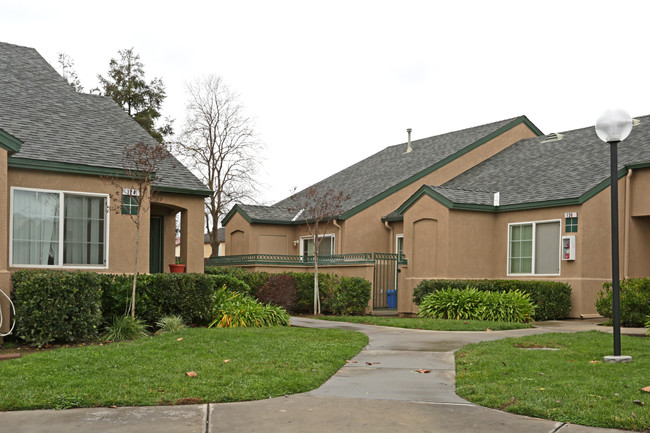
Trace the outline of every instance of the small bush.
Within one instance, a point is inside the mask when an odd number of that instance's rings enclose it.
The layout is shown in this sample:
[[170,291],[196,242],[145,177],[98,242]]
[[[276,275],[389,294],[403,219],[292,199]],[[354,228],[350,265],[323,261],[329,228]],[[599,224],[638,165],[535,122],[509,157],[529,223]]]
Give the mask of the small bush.
[[280,326],[288,326],[290,317],[285,310],[279,307],[261,303],[251,297],[237,293],[228,292],[225,288],[218,290],[215,294],[214,317],[209,327],[215,326],[219,328],[236,327],[257,327]]
[[111,341],[115,342],[135,340],[149,335],[146,329],[146,325],[143,321],[126,314],[125,316],[115,317],[111,325],[107,326],[105,333],[101,336],[107,341]]
[[183,321],[182,317],[177,315],[163,316],[156,324],[158,332],[162,333],[173,332],[177,332],[187,328]]
[[449,288],[462,289],[470,286],[480,291],[497,292],[504,291],[509,292],[518,290],[523,293],[529,294],[531,300],[536,307],[535,320],[541,321],[546,320],[556,320],[565,318],[571,310],[571,286],[563,282],[541,281],[497,280],[423,280],[414,289],[413,299],[416,304],[420,305],[424,297],[433,292]]
[[532,320],[535,307],[530,300],[529,295],[516,290],[511,292],[496,292],[480,291],[472,287],[468,287],[464,289],[454,289],[450,288],[436,291],[425,297],[420,304],[419,317],[443,319],[468,320],[486,320],[527,323]]
[[[622,326],[629,327],[644,327],[647,318],[650,314],[650,278],[640,278],[636,279],[625,279],[620,282],[620,322]],[[604,317],[613,318],[612,307],[613,298],[612,293],[611,282],[603,283],[603,289],[598,294],[598,298],[595,305],[598,313]]]
[[101,308],[101,284],[97,273],[75,271],[29,270],[19,270],[12,275],[13,297],[16,314],[16,335],[28,343],[39,347],[52,342],[78,342],[96,338],[102,321]]
[[342,277],[339,285],[325,301],[324,309],[328,310],[335,315],[354,315],[363,314],[368,306],[371,295],[371,283],[363,278],[357,277]]
[[265,284],[260,287],[257,292],[257,299],[261,302],[279,306],[289,311],[294,311],[296,306],[296,280],[292,275],[284,274],[274,274],[269,276],[269,277]]

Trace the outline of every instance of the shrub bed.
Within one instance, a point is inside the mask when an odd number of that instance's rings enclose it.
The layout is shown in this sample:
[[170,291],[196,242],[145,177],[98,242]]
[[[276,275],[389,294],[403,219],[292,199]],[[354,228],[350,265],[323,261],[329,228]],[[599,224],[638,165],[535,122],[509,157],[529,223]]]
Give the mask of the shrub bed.
[[[650,278],[640,278],[636,279],[625,279],[620,282],[620,322],[622,326],[629,327],[644,327],[648,316],[650,315]],[[612,286],[611,282],[603,283],[603,288],[598,294],[598,298],[595,305],[598,313],[604,317],[612,318]]]
[[[223,281],[217,281],[213,276],[202,274],[167,274],[138,274],[136,294],[136,316],[145,322],[149,326],[154,326],[163,316],[174,315],[180,316],[188,323],[198,325],[207,325],[212,318],[212,298],[216,283],[223,285]],[[112,321],[113,317],[124,315],[130,301],[132,286],[132,275],[116,275],[104,274],[104,290],[102,294],[102,308],[105,321]]]
[[222,289],[217,289],[214,296],[213,319],[209,326],[211,327],[215,326],[219,328],[240,327],[257,327],[280,326],[288,326],[290,317],[282,307],[262,303],[251,297],[239,293],[235,293]]
[[47,270],[20,270],[12,274],[13,296],[16,312],[16,335],[30,344],[41,346],[54,342],[72,342],[83,341],[97,337],[102,320],[101,307],[101,283],[98,274],[78,271],[70,272]]
[[417,305],[421,305],[422,300],[431,293],[448,288],[457,289],[463,289],[467,287],[472,287],[479,291],[496,292],[504,291],[508,292],[517,290],[530,296],[530,299],[536,307],[534,319],[539,321],[546,320],[556,320],[566,318],[571,308],[571,286],[563,282],[540,281],[498,280],[424,280],[414,288],[413,300]]
[[428,318],[464,320],[485,320],[526,323],[531,322],[535,309],[529,295],[518,290],[507,292],[498,292],[480,291],[472,287],[468,287],[464,289],[456,289],[450,288],[435,291],[424,298],[420,304],[419,317]]

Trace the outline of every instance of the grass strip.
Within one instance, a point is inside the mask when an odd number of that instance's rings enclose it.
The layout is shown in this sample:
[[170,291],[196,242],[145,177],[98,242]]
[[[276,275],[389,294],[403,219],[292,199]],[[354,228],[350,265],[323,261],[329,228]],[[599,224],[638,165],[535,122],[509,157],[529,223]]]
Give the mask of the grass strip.
[[487,328],[494,331],[501,330],[505,330],[531,328],[531,324],[518,323],[474,320],[454,320],[442,319],[420,318],[407,318],[380,316],[323,316],[318,319],[334,321],[339,321],[372,325],[395,327],[411,329],[433,330],[440,331],[486,331]]
[[650,356],[650,338],[622,336],[622,353],[633,357],[633,362],[625,364],[610,364],[602,362],[604,356],[613,354],[612,336],[598,331],[577,333],[554,333],[478,343],[466,346],[456,353],[456,390],[458,395],[476,404],[523,415],[590,426],[644,431],[650,428],[650,394],[640,389],[650,385]]
[[[318,387],[367,344],[368,338],[363,334],[349,331],[278,327],[270,328],[190,329],[129,342],[61,349],[32,354],[21,358],[0,363],[0,410],[38,409],[60,409],[76,407],[138,406],[255,400],[308,391]],[[188,377],[185,372],[196,371],[197,377]]]

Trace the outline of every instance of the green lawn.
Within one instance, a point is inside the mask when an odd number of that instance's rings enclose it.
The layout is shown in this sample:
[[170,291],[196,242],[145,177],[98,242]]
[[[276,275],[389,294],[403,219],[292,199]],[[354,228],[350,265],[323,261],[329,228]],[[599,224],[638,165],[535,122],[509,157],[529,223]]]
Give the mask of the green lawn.
[[514,329],[531,328],[532,325],[519,323],[470,320],[452,320],[440,319],[418,318],[405,318],[385,316],[323,316],[319,319],[325,320],[349,322],[364,324],[395,327],[413,329],[433,330],[442,331],[484,331],[489,328],[494,331],[499,330],[507,330]]
[[[466,346],[456,353],[457,387],[458,395],[476,404],[524,415],[591,426],[645,431],[650,428],[650,394],[639,390],[650,385],[650,338],[622,336],[622,353],[633,357],[633,362],[628,364],[605,364],[602,357],[613,354],[612,335],[594,331],[571,334],[555,333],[485,342]],[[524,347],[555,348],[560,350],[525,350]]]
[[[368,343],[366,335],[347,331],[276,327],[270,328],[190,329],[124,343],[61,349],[32,354],[15,360],[0,362],[0,410],[110,406],[136,406],[209,402],[226,402],[261,399],[308,391],[318,387]],[[184,374],[193,370],[199,376],[192,378]]]

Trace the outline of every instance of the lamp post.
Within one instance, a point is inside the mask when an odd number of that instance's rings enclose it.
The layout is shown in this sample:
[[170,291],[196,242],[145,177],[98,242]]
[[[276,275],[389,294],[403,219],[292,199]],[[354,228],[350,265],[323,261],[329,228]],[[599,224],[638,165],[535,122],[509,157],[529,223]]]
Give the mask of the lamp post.
[[605,362],[629,362],[633,359],[629,356],[621,356],[620,312],[619,259],[618,207],[618,176],[617,145],[629,135],[632,129],[633,123],[632,119],[628,113],[622,110],[607,110],[598,119],[595,126],[596,132],[599,138],[610,145],[610,179],[611,201],[611,238],[612,260],[612,299],[614,356],[604,356]]

